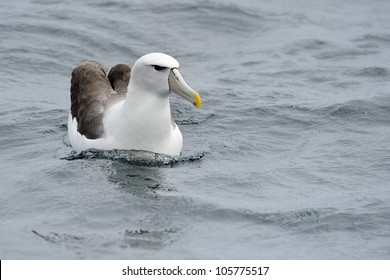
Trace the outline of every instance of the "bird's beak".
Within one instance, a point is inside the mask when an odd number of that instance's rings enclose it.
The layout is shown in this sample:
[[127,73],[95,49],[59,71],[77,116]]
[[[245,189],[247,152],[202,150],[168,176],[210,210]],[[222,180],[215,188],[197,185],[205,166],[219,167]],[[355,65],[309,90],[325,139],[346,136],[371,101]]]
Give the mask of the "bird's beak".
[[177,68],[173,68],[170,72],[168,80],[169,84],[169,88],[177,94],[190,102],[195,106],[200,109],[201,101],[200,94],[187,85]]

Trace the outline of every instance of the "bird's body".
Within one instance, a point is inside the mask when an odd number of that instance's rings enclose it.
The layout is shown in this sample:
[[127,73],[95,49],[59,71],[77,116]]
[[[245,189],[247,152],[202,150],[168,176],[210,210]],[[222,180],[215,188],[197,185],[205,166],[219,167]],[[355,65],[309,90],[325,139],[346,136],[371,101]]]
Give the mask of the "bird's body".
[[[71,144],[77,152],[90,148],[103,149],[107,150],[114,149],[143,150],[170,155],[177,155],[181,153],[183,141],[181,132],[172,119],[169,101],[169,91],[172,90],[191,102],[198,108],[200,104],[200,96],[185,83],[178,71],[179,64],[175,59],[167,55],[159,53],[152,53],[144,56],[137,60],[132,69],[130,78],[130,69],[123,65],[117,69],[113,67],[109,71],[97,63],[91,62],[84,63],[73,70],[71,85],[71,97],[72,105],[68,123],[68,132]],[[130,80],[126,92],[127,76]]]

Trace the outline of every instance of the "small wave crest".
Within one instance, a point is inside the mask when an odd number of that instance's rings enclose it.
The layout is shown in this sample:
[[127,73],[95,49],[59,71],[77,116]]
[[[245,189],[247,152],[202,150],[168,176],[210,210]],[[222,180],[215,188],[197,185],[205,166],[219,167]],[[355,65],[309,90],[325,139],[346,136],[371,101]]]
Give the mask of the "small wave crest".
[[104,159],[123,162],[129,164],[142,166],[155,167],[162,167],[166,166],[171,167],[179,164],[195,162],[200,160],[204,157],[205,153],[203,152],[188,156],[172,156],[145,151],[135,150],[109,150],[89,149],[77,154],[75,152],[61,159],[69,160],[88,159]]

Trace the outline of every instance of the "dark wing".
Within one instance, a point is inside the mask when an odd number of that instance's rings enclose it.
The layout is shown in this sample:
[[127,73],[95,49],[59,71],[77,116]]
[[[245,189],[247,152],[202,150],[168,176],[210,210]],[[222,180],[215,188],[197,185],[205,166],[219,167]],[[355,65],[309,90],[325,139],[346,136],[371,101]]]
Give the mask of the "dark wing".
[[119,94],[126,94],[127,92],[127,88],[129,83],[131,70],[129,66],[125,64],[117,64],[110,69],[108,75],[107,74],[110,83],[113,89]]
[[116,94],[114,94],[110,95],[107,102],[107,106],[109,106],[116,103],[120,100],[124,99],[126,96],[128,86],[130,78],[131,72],[131,68],[127,65],[123,64],[119,64],[114,66],[109,70],[109,72],[107,76],[110,83]]
[[[90,61],[82,63],[73,70],[71,82],[71,111],[72,117],[77,119],[78,125],[78,132],[90,139],[95,139],[100,137],[104,134],[104,129],[102,121],[106,104],[117,98],[116,96],[123,98],[126,96],[128,81],[126,72],[128,69],[128,76],[130,79],[130,68],[126,69],[125,73],[122,76],[117,73],[124,70],[123,69],[117,70],[116,65],[110,71],[111,79],[107,79],[107,69],[102,65],[96,62]],[[119,94],[114,90],[113,86],[122,92]],[[123,84],[127,82],[126,86]]]
[[71,111],[72,117],[77,119],[79,133],[90,139],[95,139],[101,137],[104,131],[102,122],[104,107],[109,95],[111,94],[112,88],[107,78],[106,74],[106,70],[100,63],[90,61],[82,63],[72,71],[71,88]]

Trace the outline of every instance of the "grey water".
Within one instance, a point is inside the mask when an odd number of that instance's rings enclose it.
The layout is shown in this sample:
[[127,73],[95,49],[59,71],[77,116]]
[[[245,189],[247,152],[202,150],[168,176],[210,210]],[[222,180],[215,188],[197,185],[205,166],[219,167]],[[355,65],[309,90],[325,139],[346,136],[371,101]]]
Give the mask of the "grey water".
[[[390,259],[390,0],[267,1],[198,0],[174,1],[75,0],[69,1],[28,0],[1,0],[0,8],[0,259]],[[199,111],[173,94],[170,99],[173,116],[183,133],[184,147],[181,157],[172,158],[162,155],[139,154],[129,151],[88,151],[77,156],[68,142],[66,123],[70,104],[69,91],[71,70],[84,60],[95,60],[109,66],[119,63],[133,64],[139,56],[156,51],[170,54],[180,62],[182,74],[190,86],[199,91],[203,102]]]

